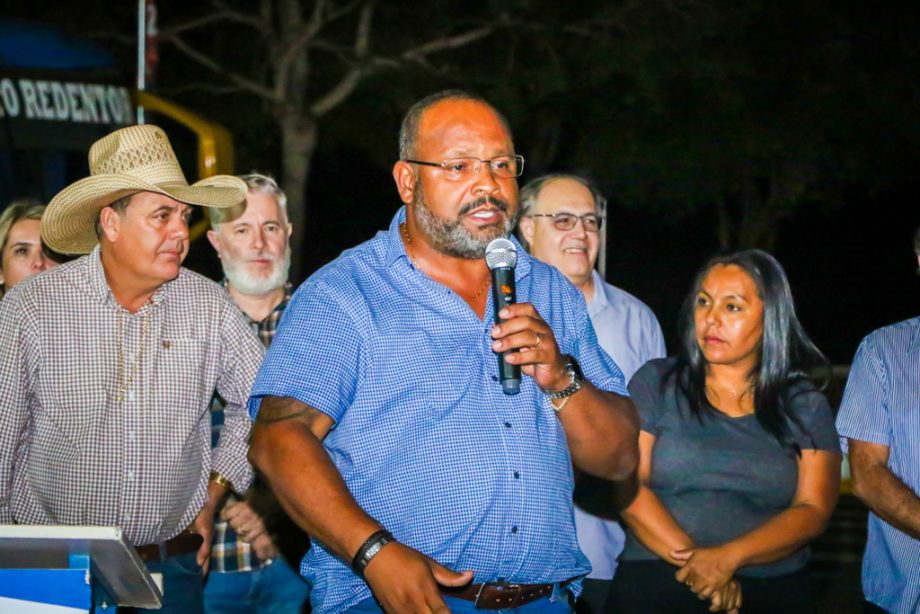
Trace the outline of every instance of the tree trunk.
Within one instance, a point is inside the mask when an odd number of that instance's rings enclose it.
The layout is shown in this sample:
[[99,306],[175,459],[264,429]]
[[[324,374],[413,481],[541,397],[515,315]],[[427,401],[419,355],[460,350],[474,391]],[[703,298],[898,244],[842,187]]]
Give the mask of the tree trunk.
[[289,114],[282,117],[279,121],[282,139],[282,156],[283,178],[282,189],[287,193],[289,219],[293,227],[291,239],[292,260],[290,278],[298,283],[302,280],[304,255],[303,251],[306,226],[308,222],[306,189],[308,184],[311,161],[317,144],[317,124],[313,117]]

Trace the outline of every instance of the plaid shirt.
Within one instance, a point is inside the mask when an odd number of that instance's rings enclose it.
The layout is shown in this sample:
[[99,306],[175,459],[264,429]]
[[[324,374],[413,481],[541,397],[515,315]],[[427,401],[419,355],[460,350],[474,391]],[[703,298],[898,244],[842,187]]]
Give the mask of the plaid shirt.
[[[261,567],[265,564],[257,557],[250,544],[237,539],[237,535],[228,522],[220,520],[219,516],[215,523],[215,529],[210,566],[211,572],[227,572],[250,571]],[[289,281],[285,286],[284,298],[267,317],[260,322],[247,317],[250,327],[258,336],[266,348],[270,345],[282,315],[291,298],[292,286]],[[212,430],[212,445],[217,447],[224,424],[224,412],[225,402],[219,394],[215,394],[211,400]],[[227,283],[225,279],[222,284],[226,287]]]
[[[237,308],[217,284],[183,268],[176,279],[163,285],[137,313],[129,313],[117,303],[107,283],[98,246],[91,254],[19,283],[0,303],[0,487],[0,523],[121,526],[130,542],[140,545],[162,542],[185,530],[206,502],[209,473],[216,470],[240,490],[248,487],[252,472],[246,458],[250,422],[242,408],[264,351]],[[229,401],[221,445],[211,451],[208,404],[215,388]]]

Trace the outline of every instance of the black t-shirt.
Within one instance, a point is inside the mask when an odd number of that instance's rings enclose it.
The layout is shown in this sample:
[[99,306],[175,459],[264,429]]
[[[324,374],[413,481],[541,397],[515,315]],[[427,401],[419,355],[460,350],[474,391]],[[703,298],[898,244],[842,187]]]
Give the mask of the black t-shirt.
[[[686,398],[677,391],[673,376],[662,391],[660,381],[674,364],[674,358],[649,361],[635,374],[629,385],[630,394],[640,416],[641,429],[657,438],[653,449],[650,487],[684,530],[700,546],[717,546],[753,530],[788,507],[794,497],[798,480],[798,457],[794,448],[781,446],[774,436],[764,430],[753,414],[735,418],[716,412],[704,416],[702,423],[692,415]],[[831,410],[824,395],[806,380],[799,380],[791,385],[788,396],[790,412],[797,416],[801,426],[790,420],[791,440],[801,448],[839,452],[839,443]],[[804,566],[809,555],[806,547],[787,557],[769,564],[743,568],[737,573],[750,576],[771,576],[792,572]],[[628,533],[622,560],[646,560],[659,558]]]

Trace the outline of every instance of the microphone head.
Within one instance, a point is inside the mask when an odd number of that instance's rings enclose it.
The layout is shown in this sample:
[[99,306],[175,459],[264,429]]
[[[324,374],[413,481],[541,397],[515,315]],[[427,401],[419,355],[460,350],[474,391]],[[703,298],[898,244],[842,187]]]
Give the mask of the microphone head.
[[485,258],[490,271],[499,268],[515,268],[517,259],[516,249],[513,242],[505,238],[499,238],[490,242],[485,251]]

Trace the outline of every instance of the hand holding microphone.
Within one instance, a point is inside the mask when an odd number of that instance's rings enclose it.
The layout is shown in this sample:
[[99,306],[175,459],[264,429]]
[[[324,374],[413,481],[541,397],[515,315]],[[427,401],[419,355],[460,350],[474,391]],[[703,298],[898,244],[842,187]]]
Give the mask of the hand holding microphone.
[[570,382],[570,376],[566,368],[567,360],[559,351],[553,331],[530,303],[516,303],[516,293],[514,271],[517,261],[516,247],[509,239],[499,238],[490,242],[486,249],[486,261],[492,273],[492,293],[495,323],[492,333],[494,350],[498,355],[499,376],[505,394],[513,395],[519,393],[521,372],[531,376],[542,390],[552,392],[563,390]]

